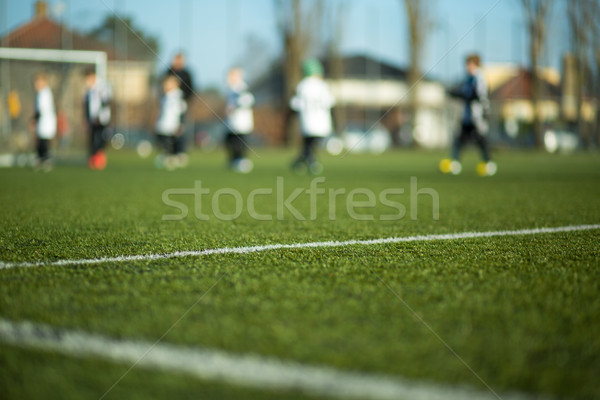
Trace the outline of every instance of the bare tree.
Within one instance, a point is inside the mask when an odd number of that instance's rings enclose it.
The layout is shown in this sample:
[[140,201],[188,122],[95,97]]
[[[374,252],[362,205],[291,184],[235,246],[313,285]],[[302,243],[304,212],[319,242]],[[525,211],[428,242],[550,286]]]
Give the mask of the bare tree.
[[427,12],[427,4],[422,0],[401,0],[404,4],[407,16],[409,39],[409,51],[410,65],[408,73],[409,101],[409,112],[414,126],[414,117],[418,111],[417,88],[418,83],[422,77],[422,70],[421,66],[424,47],[428,30],[430,26],[430,22]]
[[[567,2],[567,8],[569,15],[569,23],[572,39],[571,45],[577,65],[578,100],[576,105],[578,109],[576,125],[581,134],[584,145],[588,147],[594,145],[600,146],[600,41],[600,0],[580,0]],[[595,100],[595,119],[591,121],[584,121],[582,108],[584,97],[589,101]]]
[[594,83],[593,84],[596,103],[596,119],[595,123],[596,141],[596,145],[600,148],[600,0],[593,0],[590,5],[590,8],[588,12],[588,17],[590,22],[591,52],[591,60],[593,79]]
[[[345,23],[348,9],[348,3],[342,0],[335,6],[329,8],[329,27],[330,29],[327,49],[330,69],[330,78],[339,83],[344,78],[344,65],[340,47],[343,39]],[[333,110],[334,120],[337,132],[342,134],[347,122],[347,115],[345,106],[339,103]]]
[[243,51],[238,61],[239,65],[243,66],[245,73],[246,80],[251,86],[255,83],[265,79],[265,76],[269,73],[274,61],[268,45],[263,38],[255,34],[251,33],[245,36],[244,41]]
[[301,64],[311,48],[318,42],[323,12],[323,0],[275,0],[275,6],[278,22],[278,28],[283,44],[284,51],[283,58],[284,90],[284,99],[286,106],[285,139],[286,145],[297,131],[297,120],[289,108],[289,102],[301,77]]
[[568,23],[571,36],[571,50],[573,54],[574,60],[572,75],[574,96],[573,103],[575,112],[574,119],[575,130],[580,134],[585,147],[589,146],[589,138],[583,125],[582,111],[582,107],[584,95],[584,89],[589,78],[589,63],[590,59],[589,55],[590,43],[590,23],[589,19],[588,8],[594,0],[580,0],[576,1],[568,1],[567,4]]
[[521,0],[523,10],[529,39],[529,55],[531,67],[532,85],[532,90],[531,99],[533,110],[533,123],[535,143],[537,147],[541,147],[543,143],[542,133],[542,124],[538,110],[538,105],[541,99],[542,83],[541,78],[538,72],[540,58],[546,41],[547,25],[549,19],[552,0]]

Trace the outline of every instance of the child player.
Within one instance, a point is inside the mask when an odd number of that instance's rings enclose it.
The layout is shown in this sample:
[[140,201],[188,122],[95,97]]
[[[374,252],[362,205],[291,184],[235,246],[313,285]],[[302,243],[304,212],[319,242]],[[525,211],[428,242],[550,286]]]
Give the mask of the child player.
[[84,99],[85,116],[89,132],[90,148],[90,155],[88,161],[89,168],[95,170],[101,170],[105,168],[106,164],[106,157],[104,150],[107,133],[107,128],[111,119],[111,92],[109,86],[97,79],[95,69],[91,68],[85,72],[85,79],[86,93]]
[[474,141],[480,149],[483,162],[479,163],[477,167],[478,174],[482,176],[490,176],[495,174],[497,170],[497,166],[490,158],[486,137],[489,127],[487,116],[489,109],[489,103],[486,83],[480,68],[481,61],[479,55],[472,54],[466,57],[466,65],[467,77],[464,83],[456,90],[450,91],[450,95],[460,98],[464,101],[464,109],[461,120],[460,133],[456,138],[452,150],[451,159],[445,159],[440,162],[440,170],[444,173],[451,173],[457,175],[462,171],[462,166],[459,160],[461,150],[467,142]]
[[163,81],[163,94],[160,101],[160,109],[158,118],[155,127],[158,140],[166,155],[162,156],[158,156],[155,161],[155,165],[159,168],[165,167],[166,169],[171,170],[183,166],[177,155],[177,138],[183,131],[182,121],[187,107],[182,92],[179,87],[179,81],[177,77],[173,75],[167,75]]
[[251,171],[253,167],[252,161],[245,157],[245,152],[247,144],[244,138],[251,133],[254,128],[253,112],[252,107],[254,103],[254,97],[248,90],[247,85],[244,81],[243,70],[237,67],[231,69],[228,74],[227,81],[228,86],[226,111],[227,117],[227,131],[225,142],[229,155],[229,165],[233,170],[238,172],[247,173]]
[[[186,60],[185,56],[181,51],[173,57],[172,62],[169,68],[165,73],[165,77],[171,75],[176,77],[179,82],[179,87],[183,94],[183,98],[188,109],[192,99],[194,85],[192,75],[186,65]],[[178,162],[180,166],[184,167],[187,163],[185,128],[185,115],[183,115],[181,132],[175,136],[175,152],[178,157]]]
[[321,139],[328,136],[332,133],[332,124],[331,109],[336,102],[323,78],[323,68],[319,61],[315,59],[304,61],[303,68],[304,77],[297,87],[296,94],[291,100],[290,105],[293,110],[299,112],[301,129],[303,137],[303,144],[301,153],[292,166],[295,171],[302,172],[307,168],[313,175],[322,172],[322,166],[315,160],[315,151],[318,144]]
[[38,159],[36,169],[41,169],[46,172],[50,171],[53,168],[50,160],[49,146],[51,141],[56,135],[57,123],[57,119],[54,104],[53,95],[49,87],[46,75],[41,72],[35,76],[34,85],[36,91],[34,116],[32,121],[35,127],[35,131],[37,139],[37,151]]

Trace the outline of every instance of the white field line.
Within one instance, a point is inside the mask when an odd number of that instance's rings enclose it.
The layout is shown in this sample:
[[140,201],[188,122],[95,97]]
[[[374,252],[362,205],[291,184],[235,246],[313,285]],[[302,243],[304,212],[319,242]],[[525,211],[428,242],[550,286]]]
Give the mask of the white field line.
[[[343,371],[328,367],[308,365],[253,355],[235,355],[218,350],[187,347],[161,343],[156,345],[150,342],[116,339],[80,331],[58,329],[50,326],[28,322],[16,322],[0,319],[0,341],[18,347],[57,352],[65,355],[79,357],[94,357],[126,364],[134,363],[138,366],[170,372],[183,373],[203,380],[220,382],[263,390],[296,390],[312,395],[349,399],[440,400],[487,400],[498,399],[492,393],[464,387],[412,381],[387,375]],[[517,393],[502,395],[502,400],[533,399],[538,397]]]
[[438,234],[358,240],[309,242],[308,243],[274,244],[239,247],[229,247],[158,254],[133,255],[87,259],[66,259],[54,261],[20,262],[0,262],[0,270],[4,269],[53,266],[69,266],[108,263],[118,263],[132,261],[148,261],[175,258],[228,254],[243,254],[285,249],[325,248],[358,245],[373,245],[409,242],[432,241],[495,237],[502,236],[531,235],[592,230],[600,229],[600,224],[590,224],[545,228],[539,228],[515,230],[477,232],[468,232],[449,234]]

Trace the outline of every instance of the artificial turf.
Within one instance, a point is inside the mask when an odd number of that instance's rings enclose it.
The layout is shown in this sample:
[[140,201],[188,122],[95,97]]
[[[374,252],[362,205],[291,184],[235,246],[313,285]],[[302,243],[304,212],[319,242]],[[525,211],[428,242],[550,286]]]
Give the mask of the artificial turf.
[[[450,347],[493,389],[581,399],[600,397],[600,305],[600,230],[578,232],[330,248],[286,249],[249,254],[233,254],[73,266],[0,269],[0,317],[15,321],[25,320],[129,339],[157,340],[189,308],[189,312],[165,338],[165,342],[222,349],[237,354],[253,353],[347,370],[383,373],[419,380],[485,388],[482,382],[451,352]],[[260,150],[253,156],[256,167],[250,175],[238,175],[226,170],[221,153],[194,153],[187,169],[171,172],[153,169],[151,161],[127,152],[109,154],[109,166],[103,172],[92,172],[81,166],[58,166],[50,174],[15,168],[0,170],[0,261],[10,262],[89,258],[276,243],[291,243],[589,224],[600,223],[600,157],[596,154],[550,155],[532,152],[498,153],[499,174],[482,179],[475,174],[476,155],[467,153],[461,176],[444,176],[436,170],[441,154],[420,151],[322,158],[325,169],[319,188],[326,189],[312,209],[310,197],[303,192],[291,205],[303,218],[299,219],[286,207],[278,215],[277,185],[283,183],[284,198],[298,188],[309,189],[313,176],[296,176],[287,169],[292,153]],[[0,384],[9,398],[99,398],[126,367],[91,359],[78,360],[41,351],[3,346],[0,352]],[[166,372],[134,371],[104,398],[302,398],[300,393],[271,393],[194,380]],[[207,220],[195,218],[198,201],[190,195],[172,195],[188,207],[188,216],[176,222],[162,219],[179,211],[163,203],[164,190],[193,188],[197,181],[212,192],[201,201]],[[221,189],[238,191],[244,203],[239,218],[220,220],[211,209],[215,191]],[[345,200],[352,189],[367,189],[376,195],[375,207],[357,207],[358,220],[348,213]],[[395,209],[379,202],[379,194],[386,189],[405,189],[389,197],[404,207],[404,218],[385,220]],[[272,195],[256,196],[256,211],[273,219],[259,222],[247,210],[248,195],[257,188],[273,190]],[[236,202],[232,196],[221,195],[217,212],[236,214]],[[433,189],[439,197],[439,219],[431,196],[423,191],[416,198],[410,178],[417,178],[416,190]],[[335,218],[331,217],[328,190],[347,190],[334,202]],[[369,200],[359,194],[355,200]]]

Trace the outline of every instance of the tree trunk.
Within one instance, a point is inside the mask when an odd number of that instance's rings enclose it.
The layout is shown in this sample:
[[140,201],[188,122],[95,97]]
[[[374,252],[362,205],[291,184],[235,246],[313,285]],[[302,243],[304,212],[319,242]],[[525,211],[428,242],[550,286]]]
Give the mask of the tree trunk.
[[543,130],[539,107],[541,95],[541,84],[540,77],[538,73],[538,52],[536,43],[535,33],[532,31],[532,42],[530,50],[531,70],[532,88],[531,101],[533,112],[533,129],[535,146],[538,148],[542,148],[543,144]]
[[542,82],[539,73],[539,57],[541,56],[546,36],[546,24],[549,14],[549,9],[551,4],[551,0],[521,0],[530,40],[529,47],[532,85],[531,100],[533,111],[533,121],[534,139],[536,147],[541,148],[543,144],[543,127],[540,112],[540,104],[542,100]]
[[[338,6],[334,11],[331,21],[331,25],[333,28],[333,33],[329,49],[330,76],[332,80],[338,84],[342,82],[344,75],[344,66],[340,48],[344,33],[344,26],[346,14],[345,3],[341,1]],[[339,136],[343,136],[347,123],[347,111],[345,105],[341,104],[337,104],[333,109],[333,114],[335,129]]]
[[410,65],[407,78],[408,94],[407,109],[409,117],[409,123],[413,131],[416,124],[416,117],[418,113],[418,88],[421,77],[421,59],[427,23],[424,12],[424,6],[421,0],[404,0],[405,8],[408,16],[409,40],[409,49]]
[[297,115],[291,109],[289,105],[291,99],[295,92],[296,87],[301,79],[301,64],[310,46],[314,40],[317,30],[313,25],[318,26],[321,16],[319,13],[322,6],[321,1],[316,1],[312,4],[309,15],[305,16],[303,12],[303,2],[300,0],[282,0],[279,4],[281,15],[280,14],[279,28],[283,39],[284,49],[283,65],[284,81],[284,102],[283,107],[285,115],[285,121],[284,144],[287,145],[293,142],[293,139],[299,136],[299,127]]

